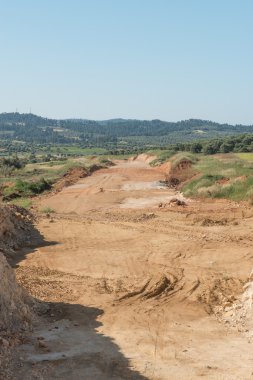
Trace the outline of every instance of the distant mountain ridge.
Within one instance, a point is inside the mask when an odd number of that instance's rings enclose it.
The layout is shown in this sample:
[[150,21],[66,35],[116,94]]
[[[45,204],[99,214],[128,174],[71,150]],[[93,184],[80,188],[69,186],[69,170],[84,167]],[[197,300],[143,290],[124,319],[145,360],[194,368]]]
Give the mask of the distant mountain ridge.
[[100,121],[85,119],[52,119],[39,116],[32,114],[8,113],[0,113],[0,139],[5,141],[9,139],[39,144],[40,143],[65,144],[81,142],[86,145],[93,144],[101,145],[104,143],[121,143],[129,144],[140,143],[161,145],[172,143],[214,138],[218,137],[249,133],[253,133],[253,125],[240,125],[222,124],[208,120],[192,119],[175,122],[162,121],[158,119],[150,120],[122,119],[120,118]]

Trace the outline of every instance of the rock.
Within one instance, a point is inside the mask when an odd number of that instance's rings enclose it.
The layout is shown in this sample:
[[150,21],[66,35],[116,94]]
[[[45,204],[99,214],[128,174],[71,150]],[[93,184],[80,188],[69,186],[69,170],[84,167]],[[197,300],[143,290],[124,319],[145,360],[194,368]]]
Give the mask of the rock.
[[39,347],[44,349],[48,349],[48,347],[46,343],[44,341],[40,340],[38,343],[38,345]]
[[9,347],[9,341],[4,338],[0,338],[0,346],[2,346],[6,348]]

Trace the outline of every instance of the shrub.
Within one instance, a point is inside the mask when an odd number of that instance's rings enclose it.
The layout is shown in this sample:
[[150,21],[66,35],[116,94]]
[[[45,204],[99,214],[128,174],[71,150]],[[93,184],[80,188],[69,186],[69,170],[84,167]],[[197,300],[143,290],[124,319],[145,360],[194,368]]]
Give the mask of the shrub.
[[43,214],[44,213],[48,214],[55,213],[55,210],[52,208],[47,206],[43,208],[40,210]]
[[42,177],[39,181],[35,182],[29,182],[18,179],[14,184],[13,186],[9,187],[4,190],[4,194],[7,200],[11,198],[21,197],[25,197],[30,196],[35,194],[39,194],[45,191],[46,190],[50,190],[52,185],[43,178]]

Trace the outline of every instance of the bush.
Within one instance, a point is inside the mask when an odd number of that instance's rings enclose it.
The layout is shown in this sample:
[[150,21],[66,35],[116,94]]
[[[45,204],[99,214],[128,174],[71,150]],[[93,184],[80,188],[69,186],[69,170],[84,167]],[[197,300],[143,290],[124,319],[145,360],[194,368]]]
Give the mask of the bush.
[[29,182],[21,180],[20,179],[16,181],[14,185],[5,189],[4,193],[6,200],[11,199],[9,198],[25,197],[30,196],[35,194],[39,194],[47,190],[51,190],[51,184],[48,182],[43,178],[42,177],[39,181],[35,182]]
[[180,163],[184,161],[190,163],[188,164],[192,164],[198,161],[198,160],[193,154],[185,152],[179,152],[181,153],[177,153],[173,158],[172,156],[172,168],[176,168]]
[[45,207],[40,210],[42,213],[51,214],[51,213],[55,213],[55,210],[50,207],[46,206],[48,207]]
[[37,182],[32,182],[29,187],[31,191],[35,194],[39,194],[47,190],[50,190],[52,185],[43,178]]

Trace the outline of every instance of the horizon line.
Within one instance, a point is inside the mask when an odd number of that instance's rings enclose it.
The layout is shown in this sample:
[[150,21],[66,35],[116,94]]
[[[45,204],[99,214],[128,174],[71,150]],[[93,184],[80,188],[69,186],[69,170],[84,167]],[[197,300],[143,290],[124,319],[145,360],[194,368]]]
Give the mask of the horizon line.
[[43,118],[44,119],[61,121],[66,120],[79,120],[86,121],[84,120],[91,121],[100,122],[117,120],[134,121],[159,121],[167,123],[179,123],[181,122],[194,120],[198,121],[209,122],[221,125],[242,126],[253,126],[253,122],[252,124],[233,123],[223,122],[214,121],[210,119],[194,118],[183,119],[175,121],[164,120],[156,118],[152,119],[132,118],[127,118],[119,117],[104,119],[96,119],[81,117],[73,117],[59,118],[55,118],[44,116],[29,112],[25,112],[21,113],[17,111],[13,111],[15,112],[0,112],[0,115],[7,114],[8,114],[31,115]]

